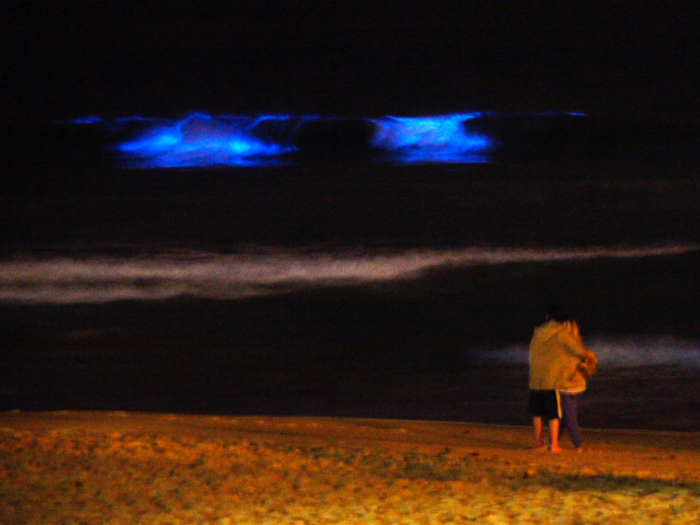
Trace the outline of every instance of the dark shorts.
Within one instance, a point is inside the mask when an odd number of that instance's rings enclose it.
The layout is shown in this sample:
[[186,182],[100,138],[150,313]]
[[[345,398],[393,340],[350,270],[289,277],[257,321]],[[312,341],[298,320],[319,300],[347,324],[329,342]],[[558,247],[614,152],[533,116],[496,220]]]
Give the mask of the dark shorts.
[[528,398],[528,412],[530,415],[549,419],[557,419],[561,417],[561,408],[559,396],[557,390],[530,390]]

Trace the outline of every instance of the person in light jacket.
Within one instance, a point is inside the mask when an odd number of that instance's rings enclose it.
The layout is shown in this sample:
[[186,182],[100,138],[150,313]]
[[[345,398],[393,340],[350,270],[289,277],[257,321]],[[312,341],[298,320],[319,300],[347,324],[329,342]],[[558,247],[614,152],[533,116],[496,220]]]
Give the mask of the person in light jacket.
[[[562,415],[559,428],[559,440],[564,430],[568,430],[570,438],[577,452],[583,452],[582,440],[578,423],[578,404],[580,396],[587,388],[586,378],[582,372],[581,367],[577,366],[572,374],[559,390]],[[566,322],[566,328],[569,330],[573,337],[577,339],[581,347],[583,347],[583,342],[581,338],[578,324],[573,319]],[[587,357],[592,351],[585,348]],[[597,362],[597,357],[592,358]]]

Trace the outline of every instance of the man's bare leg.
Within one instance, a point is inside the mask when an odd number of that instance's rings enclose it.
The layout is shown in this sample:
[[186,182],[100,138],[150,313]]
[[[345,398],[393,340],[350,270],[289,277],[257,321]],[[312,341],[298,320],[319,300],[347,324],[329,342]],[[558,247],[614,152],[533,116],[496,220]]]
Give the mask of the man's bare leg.
[[559,423],[560,423],[559,419],[550,419],[549,421],[550,439],[551,443],[550,448],[551,452],[557,453],[562,451],[558,444],[559,428]]
[[535,449],[542,449],[544,446],[544,442],[542,438],[542,418],[537,416],[533,417],[533,424],[535,435],[536,444]]

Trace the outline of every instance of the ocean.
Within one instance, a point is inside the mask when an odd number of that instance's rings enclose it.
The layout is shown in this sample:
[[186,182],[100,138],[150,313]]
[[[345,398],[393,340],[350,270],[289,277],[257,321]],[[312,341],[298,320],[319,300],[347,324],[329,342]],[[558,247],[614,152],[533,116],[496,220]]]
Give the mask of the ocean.
[[581,403],[581,426],[700,431],[700,394],[695,386],[700,373],[700,188],[697,138],[684,130],[575,112],[511,113],[467,112],[432,117],[280,115],[246,116],[191,114],[178,119],[142,117],[86,118],[4,131],[1,141],[5,160],[0,216],[0,410],[111,410],[187,413],[338,416],[469,421],[526,425],[527,345],[549,302],[562,304],[578,319],[586,345],[597,351],[601,365]]

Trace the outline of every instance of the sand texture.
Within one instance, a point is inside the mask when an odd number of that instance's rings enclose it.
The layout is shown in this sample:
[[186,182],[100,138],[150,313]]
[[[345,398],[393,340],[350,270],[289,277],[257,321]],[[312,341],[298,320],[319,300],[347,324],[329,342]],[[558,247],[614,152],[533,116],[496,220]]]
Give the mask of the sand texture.
[[687,433],[616,431],[583,431],[588,452],[540,453],[530,450],[532,434],[528,427],[364,419],[182,416],[133,413],[81,412],[24,413],[14,412],[0,414],[0,524],[187,524],[298,523],[696,523],[700,510],[700,435]]

